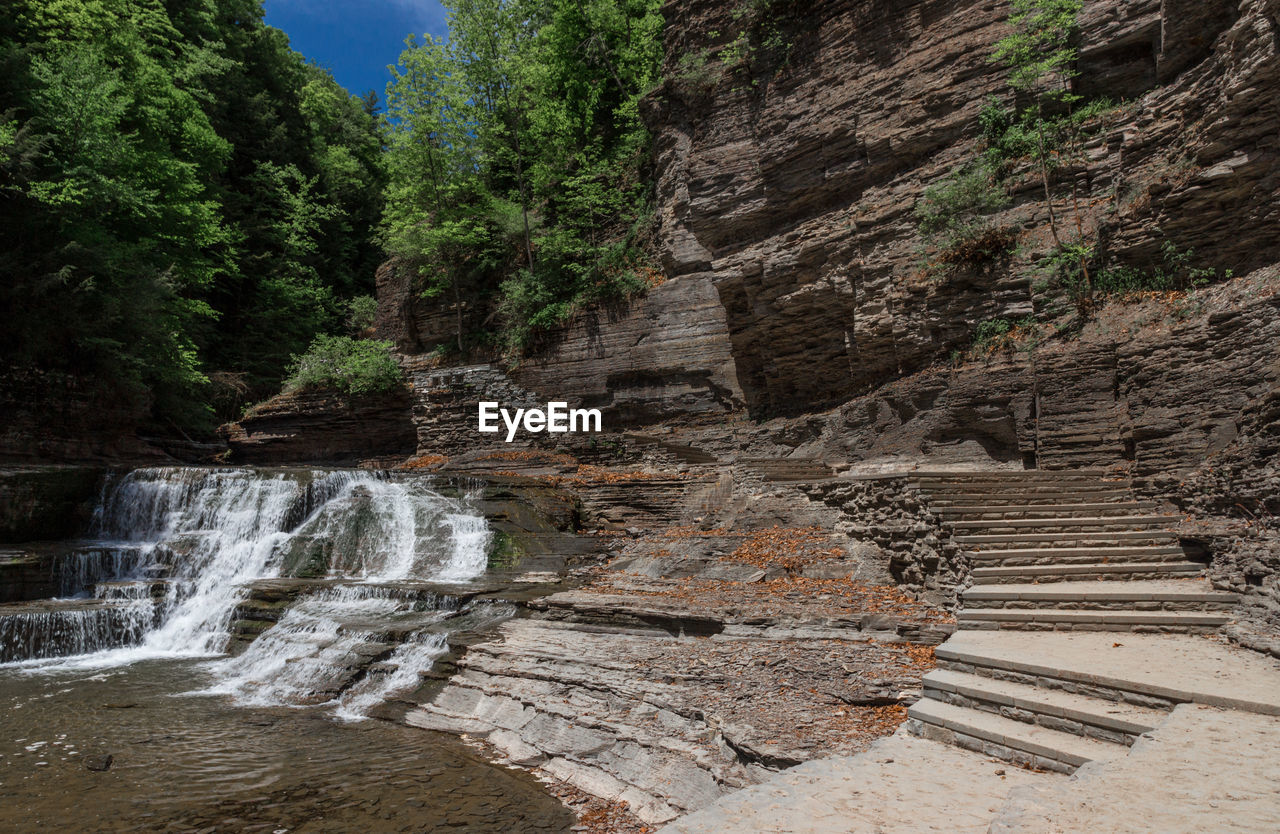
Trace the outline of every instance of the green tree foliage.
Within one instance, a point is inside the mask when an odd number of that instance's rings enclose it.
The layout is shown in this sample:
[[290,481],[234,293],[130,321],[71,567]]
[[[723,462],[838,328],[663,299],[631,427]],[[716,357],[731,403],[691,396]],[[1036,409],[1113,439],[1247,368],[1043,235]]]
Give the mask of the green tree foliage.
[[526,346],[537,330],[563,322],[582,305],[624,296],[643,288],[639,237],[651,212],[649,186],[641,171],[648,160],[648,136],[639,114],[640,97],[657,82],[661,54],[659,0],[457,0],[452,6],[449,42],[409,41],[388,91],[390,183],[382,237],[389,250],[418,268],[426,294],[452,293],[458,313],[458,342],[463,345],[462,298],[497,295],[506,346],[517,350]]
[[415,266],[424,280],[423,290],[429,297],[451,290],[457,317],[458,349],[463,348],[462,285],[470,276],[487,240],[485,221],[488,206],[478,170],[477,109],[461,79],[460,70],[445,43],[428,36],[421,44],[411,36],[388,88],[389,161],[390,181],[385,216],[388,248]]
[[208,426],[209,375],[244,380],[258,394],[279,382],[291,355],[308,345],[317,331],[341,326],[342,299],[369,290],[379,253],[368,237],[381,212],[381,138],[367,107],[289,49],[284,34],[263,25],[260,0],[18,0],[9,4],[0,24],[0,303],[11,313],[0,341],[6,366],[67,371],[118,389],[122,397],[151,398],[156,418],[165,425]]
[[375,327],[377,312],[377,299],[373,296],[364,295],[353,298],[347,304],[347,312],[346,325],[349,332],[356,335],[363,334]]
[[389,391],[403,383],[403,371],[391,353],[391,342],[322,335],[314,340],[304,354],[294,357],[284,388],[288,391],[303,390],[334,390],[357,396]]

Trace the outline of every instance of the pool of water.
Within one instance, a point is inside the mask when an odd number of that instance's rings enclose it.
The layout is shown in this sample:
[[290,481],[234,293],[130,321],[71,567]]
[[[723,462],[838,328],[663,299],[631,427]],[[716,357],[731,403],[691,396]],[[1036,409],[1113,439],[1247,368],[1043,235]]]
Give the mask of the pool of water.
[[241,707],[225,696],[184,694],[209,688],[213,673],[207,660],[152,660],[97,670],[0,668],[0,831],[25,832],[362,832],[562,832],[575,823],[568,811],[527,774],[485,764],[454,738],[382,721],[342,722],[324,708]]

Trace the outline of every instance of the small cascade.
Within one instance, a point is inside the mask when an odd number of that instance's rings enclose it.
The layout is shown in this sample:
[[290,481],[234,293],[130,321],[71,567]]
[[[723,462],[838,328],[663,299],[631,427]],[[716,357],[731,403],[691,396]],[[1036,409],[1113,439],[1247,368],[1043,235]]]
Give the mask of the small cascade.
[[150,550],[133,545],[95,546],[83,548],[61,555],[54,563],[53,570],[55,583],[60,598],[92,596],[96,585],[102,582],[117,582],[144,575],[151,568],[158,572],[162,569],[154,564],[155,554]]
[[[490,533],[484,518],[469,508],[469,502],[437,495],[422,479],[399,481],[379,472],[227,469],[171,467],[140,469],[106,482],[94,517],[93,540],[54,567],[62,597],[37,609],[0,613],[0,661],[93,654],[80,665],[112,665],[149,657],[217,656],[229,645],[231,617],[252,582],[280,577],[332,578],[346,583],[305,600],[262,639],[263,648],[219,667],[227,691],[264,702],[301,702],[324,691],[318,670],[350,667],[349,659],[375,650],[390,654],[406,635],[425,626],[422,599],[411,602],[373,583],[471,580],[485,571]],[[265,686],[249,686],[250,670],[261,681],[271,662],[284,678]],[[430,606],[430,617],[446,617],[445,610]],[[389,630],[399,616],[408,624]]]
[[137,644],[156,622],[157,602],[146,595],[132,598],[116,597],[100,600],[79,600],[46,603],[39,606],[24,606],[32,610],[17,611],[0,616],[0,663],[43,659],[71,655],[87,654]]
[[430,669],[436,660],[448,652],[448,634],[440,632],[421,632],[412,635],[395,649],[382,665],[385,669],[372,671],[341,694],[335,707],[334,714],[345,720],[360,720],[366,717],[370,710],[393,695],[415,689],[421,684],[421,672]]
[[384,660],[369,670],[368,674],[342,693],[335,705],[334,715],[345,720],[363,720],[372,708],[396,695],[413,691],[421,684],[421,673],[430,669],[436,660],[449,651],[448,635],[461,630],[473,631],[492,626],[515,615],[516,607],[508,602],[485,600],[470,605],[446,623],[448,630],[428,630],[412,634]]
[[220,682],[208,692],[233,695],[241,703],[257,705],[306,705],[329,702],[355,680],[368,664],[394,652],[393,647],[401,640],[427,626],[442,621],[457,609],[457,599],[430,594],[420,598],[384,586],[342,585],[308,595],[291,606],[279,622],[256,640],[243,654],[214,663],[213,670]]

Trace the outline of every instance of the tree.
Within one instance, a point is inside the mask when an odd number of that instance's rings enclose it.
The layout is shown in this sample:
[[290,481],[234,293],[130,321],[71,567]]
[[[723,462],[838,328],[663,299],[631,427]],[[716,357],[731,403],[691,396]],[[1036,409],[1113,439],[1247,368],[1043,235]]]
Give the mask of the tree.
[[422,44],[410,35],[387,90],[388,158],[391,178],[384,221],[384,239],[388,250],[414,265],[426,281],[425,293],[432,296],[451,288],[455,309],[458,350],[464,350],[462,285],[470,259],[488,238],[483,219],[485,196],[478,181],[475,106],[461,82],[458,66],[446,43],[428,35]]
[[508,165],[514,175],[521,215],[526,264],[531,270],[534,266],[525,144],[529,106],[527,99],[528,79],[523,77],[529,66],[522,58],[533,30],[536,9],[518,0],[455,0],[450,17],[450,35],[456,61],[472,101],[484,114],[477,122],[478,139],[489,160],[490,188],[500,192],[502,177]]
[[1015,93],[1030,98],[1032,103],[1021,115],[1024,129],[1035,139],[1033,157],[1039,170],[1053,238],[1061,261],[1075,263],[1086,288],[1083,295],[1085,307],[1091,304],[1093,287],[1089,269],[1092,248],[1085,243],[1082,213],[1074,177],[1070,188],[1077,238],[1067,244],[1060,234],[1050,183],[1051,177],[1062,157],[1079,158],[1079,130],[1075,109],[1081,98],[1072,91],[1072,80],[1077,76],[1080,0],[1012,0],[1010,23],[1016,30],[997,43],[993,58],[1009,68],[1008,83]]
[[151,401],[156,427],[211,428],[211,413],[209,377],[242,379],[253,397],[275,390],[290,360],[320,332],[342,327],[343,298],[369,293],[382,252],[371,238],[382,211],[382,143],[377,122],[324,72],[293,53],[284,34],[264,25],[260,0],[17,0],[0,19],[0,304],[21,312],[0,335],[4,373],[58,372],[117,390],[122,397]]

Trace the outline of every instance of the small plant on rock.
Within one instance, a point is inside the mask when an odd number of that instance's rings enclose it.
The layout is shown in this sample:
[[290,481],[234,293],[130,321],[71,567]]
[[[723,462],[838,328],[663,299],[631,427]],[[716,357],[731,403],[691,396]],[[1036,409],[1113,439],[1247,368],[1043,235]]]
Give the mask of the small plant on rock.
[[347,302],[347,326],[352,335],[361,335],[371,330],[375,325],[377,309],[377,302],[374,297],[365,295],[353,298]]
[[919,232],[926,243],[937,250],[934,263],[948,268],[977,267],[1009,251],[1017,240],[1017,229],[996,225],[992,217],[1009,203],[1008,195],[996,180],[990,166],[982,161],[959,167],[945,180],[926,189],[914,210]]
[[1003,351],[1011,351],[1017,344],[1030,340],[1033,344],[1038,332],[1038,326],[1033,316],[1018,319],[1006,318],[995,318],[978,323],[974,330],[971,353],[975,355],[989,355]]
[[1147,269],[1143,269],[1129,265],[1113,265],[1100,271],[1097,281],[1098,292],[1114,295],[1121,295],[1146,292],[1167,293],[1188,292],[1220,278],[1231,278],[1234,272],[1229,269],[1220,271],[1215,268],[1194,265],[1194,249],[1181,249],[1171,240],[1166,240],[1161,248],[1161,263]]
[[[1093,284],[1089,262],[1093,249],[1085,244],[1083,217],[1074,177],[1070,181],[1076,240],[1064,241],[1053,199],[1050,179],[1063,161],[1081,158],[1081,138],[1077,107],[1082,98],[1071,89],[1077,72],[1080,0],[1012,0],[1010,23],[1015,30],[998,42],[992,59],[1009,68],[1008,84],[1017,96],[1031,99],[1032,105],[1007,121],[1018,126],[1016,146],[1029,149],[1039,171],[1056,254],[1050,256],[1057,259],[1069,254],[1078,256],[1074,269],[1079,285],[1077,308],[1086,316],[1092,306]],[[1000,131],[1002,121],[989,112],[988,125],[993,133]]]
[[1089,317],[1093,307],[1095,287],[1088,267],[1094,258],[1095,252],[1094,246],[1077,240],[1069,243],[1059,243],[1050,253],[1040,260],[1039,266],[1051,284],[1060,288],[1075,308],[1078,316],[1082,319]]

